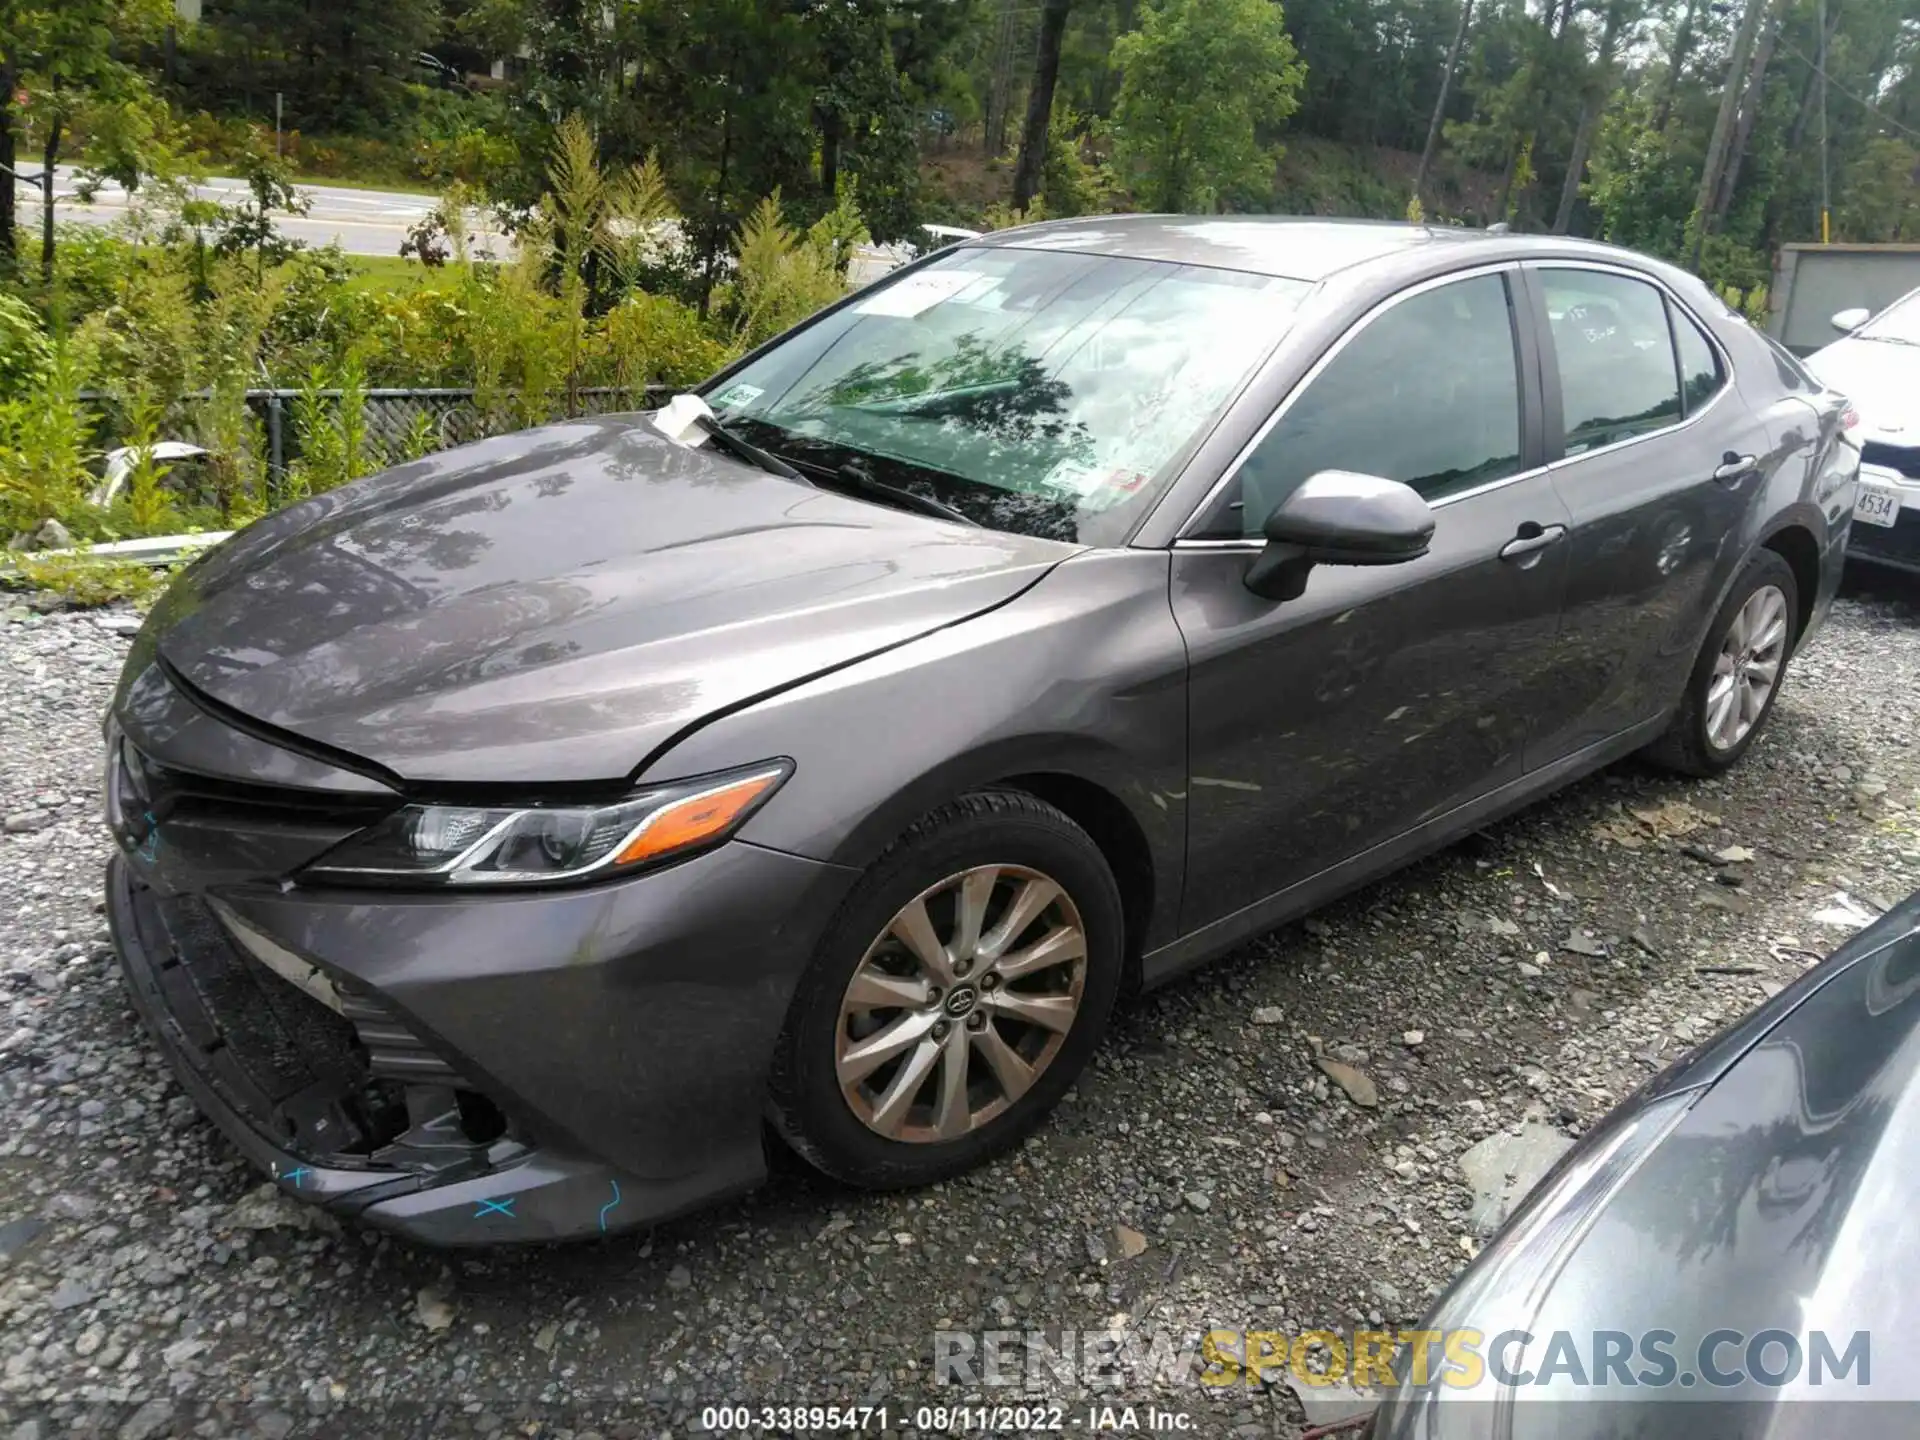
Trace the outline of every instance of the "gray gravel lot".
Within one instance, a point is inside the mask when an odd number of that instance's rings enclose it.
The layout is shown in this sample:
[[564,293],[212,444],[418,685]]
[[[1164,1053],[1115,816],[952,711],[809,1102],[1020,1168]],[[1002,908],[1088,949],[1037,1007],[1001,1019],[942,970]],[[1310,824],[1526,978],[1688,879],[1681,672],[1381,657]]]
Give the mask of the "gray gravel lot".
[[[1528,1120],[1572,1138],[1645,1077],[1788,980],[1848,932],[1810,917],[1842,890],[1871,911],[1920,885],[1920,589],[1850,593],[1791,675],[1768,734],[1730,778],[1689,784],[1628,762],[1131,1007],[1058,1117],[1014,1157],[932,1192],[873,1197],[840,1189],[786,1164],[756,1197],[637,1237],[556,1249],[443,1255],[331,1224],[269,1191],[175,1087],[122,997],[96,892],[108,846],[97,816],[98,718],[124,653],[126,616],[6,612],[0,627],[0,1117],[0,1437],[343,1434],[687,1435],[717,1401],[886,1404],[896,1432],[920,1401],[1023,1395],[932,1383],[936,1329],[1335,1329],[1412,1323],[1477,1242],[1461,1153]],[[1295,1435],[1305,1421],[1289,1387],[1161,1388],[1143,1378],[1102,1401],[1159,1402],[1204,1435]],[[1039,1392],[1069,1403],[1067,1429],[1082,1429],[1087,1395],[1074,1381],[1043,1378]]]

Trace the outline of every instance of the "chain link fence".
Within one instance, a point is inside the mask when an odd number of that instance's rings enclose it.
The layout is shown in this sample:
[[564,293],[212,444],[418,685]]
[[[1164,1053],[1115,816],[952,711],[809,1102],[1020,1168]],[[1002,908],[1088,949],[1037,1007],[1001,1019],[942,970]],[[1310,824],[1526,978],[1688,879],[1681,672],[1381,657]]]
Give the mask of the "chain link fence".
[[[524,428],[530,423],[518,393],[498,391],[484,401],[473,388],[370,388],[363,391],[362,415],[367,442],[381,454],[397,458],[410,452],[428,453]],[[344,393],[336,388],[309,392],[290,388],[260,388],[243,392],[248,413],[256,428],[257,453],[264,461],[269,488],[277,488],[289,466],[300,458],[298,427],[293,423],[295,401],[308,394],[336,410]],[[553,396],[553,403],[536,408],[557,410],[556,419],[656,408],[678,393],[673,386],[649,385],[584,387]],[[167,410],[161,439],[187,441],[210,449],[217,448],[213,437],[203,432],[207,391],[178,398]],[[102,392],[83,392],[81,398],[101,417],[103,441],[108,448],[125,443],[125,421],[115,397]]]

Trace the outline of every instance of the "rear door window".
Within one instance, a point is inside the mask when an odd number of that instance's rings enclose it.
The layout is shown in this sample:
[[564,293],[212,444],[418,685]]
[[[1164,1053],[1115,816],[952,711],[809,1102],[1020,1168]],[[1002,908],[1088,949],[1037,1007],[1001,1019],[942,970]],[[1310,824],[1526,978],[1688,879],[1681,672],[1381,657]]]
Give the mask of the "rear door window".
[[1683,310],[1669,302],[1669,312],[1679,364],[1684,414],[1690,416],[1699,412],[1725,384],[1725,375],[1718,353],[1693,320]]
[[1654,286],[1619,274],[1577,269],[1547,268],[1539,272],[1560,381],[1566,456],[1577,456],[1675,424],[1682,415],[1681,386],[1664,298]]

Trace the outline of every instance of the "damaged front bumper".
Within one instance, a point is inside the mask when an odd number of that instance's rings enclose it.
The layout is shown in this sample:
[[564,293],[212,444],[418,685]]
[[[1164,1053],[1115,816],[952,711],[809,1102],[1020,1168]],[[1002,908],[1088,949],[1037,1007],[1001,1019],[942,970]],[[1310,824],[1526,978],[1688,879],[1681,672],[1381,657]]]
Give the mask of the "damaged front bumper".
[[765,1176],[763,1109],[768,1065],[795,985],[853,872],[736,841],[661,870],[596,885],[498,894],[342,890],[299,883],[304,860],[367,821],[359,798],[346,805],[170,768],[169,742],[194,730],[148,725],[109,761],[109,813],[120,847],[107,872],[107,916],[132,999],[184,1087],[233,1142],[289,1194],[439,1246],[590,1237],[656,1222],[751,1187]]
[[552,1239],[629,1228],[702,1199],[663,1194],[660,1186],[594,1161],[552,1153],[510,1135],[504,1115],[415,1039],[371,995],[350,993],[337,1015],[250,961],[203,902],[159,895],[117,857],[109,865],[106,911],[132,1000],[190,1096],[244,1154],[294,1196],[437,1245]]

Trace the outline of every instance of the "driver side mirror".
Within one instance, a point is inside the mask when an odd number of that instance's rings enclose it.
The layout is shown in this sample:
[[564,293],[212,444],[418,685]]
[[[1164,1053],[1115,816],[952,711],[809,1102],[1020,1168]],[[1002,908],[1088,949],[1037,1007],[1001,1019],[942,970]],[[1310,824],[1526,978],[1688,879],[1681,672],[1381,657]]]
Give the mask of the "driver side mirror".
[[1426,555],[1436,526],[1433,511],[1421,496],[1405,483],[1354,472],[1327,470],[1312,475],[1269,515],[1263,527],[1267,544],[1249,567],[1243,581],[1252,592],[1273,600],[1291,600],[1303,593],[1309,571],[1316,564],[1365,565],[1399,564]]
[[1865,324],[1871,317],[1871,311],[1863,307],[1854,307],[1837,312],[1831,316],[1831,323],[1834,329],[1842,333],[1850,333]]

